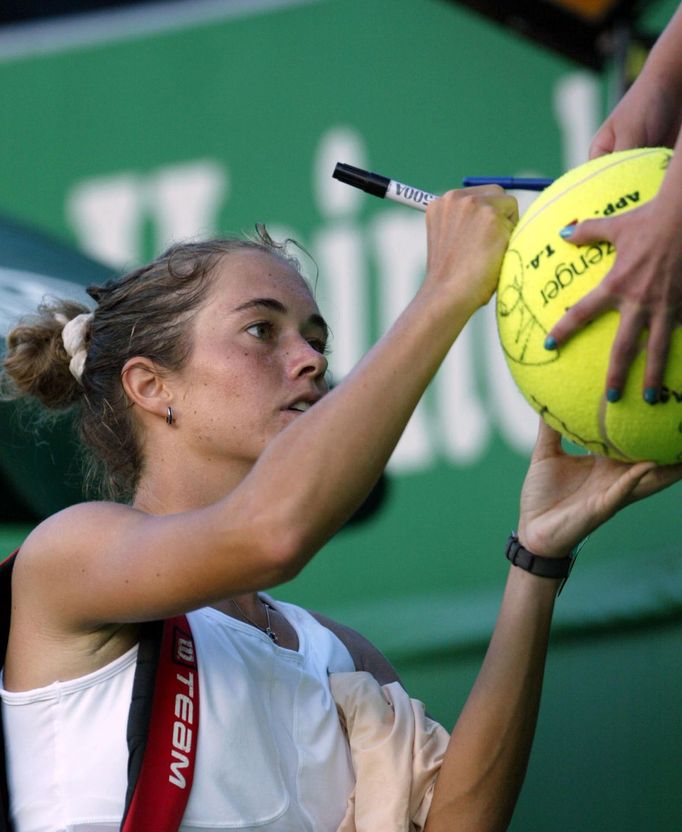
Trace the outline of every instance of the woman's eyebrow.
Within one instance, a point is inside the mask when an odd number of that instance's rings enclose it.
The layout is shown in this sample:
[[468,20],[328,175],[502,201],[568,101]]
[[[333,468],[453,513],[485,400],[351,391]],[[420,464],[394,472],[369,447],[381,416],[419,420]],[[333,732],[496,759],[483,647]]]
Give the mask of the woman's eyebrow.
[[[262,298],[253,298],[238,306],[232,311],[236,312],[257,308],[264,308],[282,314],[286,314],[288,310],[286,306],[280,301],[274,298],[264,297]],[[319,313],[313,313],[308,319],[308,323],[318,327],[324,331],[325,335],[328,335],[329,328],[324,318]]]
[[264,297],[266,298],[254,298],[236,307],[233,311],[238,312],[254,308],[261,307],[284,314],[288,311],[285,305],[277,299]]

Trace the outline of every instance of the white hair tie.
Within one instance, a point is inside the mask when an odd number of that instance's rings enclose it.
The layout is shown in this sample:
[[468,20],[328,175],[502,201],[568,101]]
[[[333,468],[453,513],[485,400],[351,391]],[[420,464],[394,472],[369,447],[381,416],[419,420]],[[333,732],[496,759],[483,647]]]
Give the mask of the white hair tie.
[[94,316],[93,312],[80,314],[66,323],[63,328],[62,337],[65,350],[70,359],[69,370],[76,380],[82,384],[82,375],[87,354],[87,349],[85,345],[86,332]]

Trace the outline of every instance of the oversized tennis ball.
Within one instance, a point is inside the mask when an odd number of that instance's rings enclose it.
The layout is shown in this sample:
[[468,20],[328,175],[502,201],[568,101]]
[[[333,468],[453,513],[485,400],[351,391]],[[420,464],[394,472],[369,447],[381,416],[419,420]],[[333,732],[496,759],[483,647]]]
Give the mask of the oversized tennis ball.
[[651,460],[663,464],[682,461],[682,326],[675,327],[659,403],[650,406],[642,397],[647,332],[643,334],[620,401],[611,404],[605,398],[605,383],[611,348],[619,321],[619,313],[612,310],[596,318],[556,351],[545,350],[544,341],[551,328],[568,309],[601,281],[616,260],[614,246],[607,242],[575,246],[559,237],[559,230],[574,221],[618,215],[641,205],[656,195],[673,153],[666,148],[644,148],[613,153],[590,161],[563,174],[534,201],[515,227],[502,266],[497,295],[497,318],[500,340],[511,372],[524,397],[548,424],[573,442],[594,453],[627,461]]

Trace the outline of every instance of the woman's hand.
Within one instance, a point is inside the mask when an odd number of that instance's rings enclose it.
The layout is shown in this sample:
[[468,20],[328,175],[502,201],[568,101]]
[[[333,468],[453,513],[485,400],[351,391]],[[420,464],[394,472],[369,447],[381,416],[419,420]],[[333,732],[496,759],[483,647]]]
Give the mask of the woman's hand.
[[540,420],[539,434],[522,491],[518,535],[523,545],[535,554],[551,557],[565,557],[581,540],[625,506],[651,495],[682,479],[682,465],[658,466],[650,462],[629,464],[594,455],[568,455],[562,449],[560,435]]
[[654,405],[660,394],[672,332],[682,321],[682,208],[680,199],[671,199],[668,192],[661,192],[657,197],[640,207],[616,217],[588,220],[577,225],[569,240],[577,246],[604,240],[612,241],[616,250],[616,262],[597,287],[570,308],[550,331],[549,335],[559,346],[588,322],[608,310],[617,309],[621,315],[618,331],[613,343],[605,385],[608,400],[615,403],[621,396],[630,366],[640,348],[640,335],[648,329],[646,363],[641,394],[647,402]]
[[675,146],[675,153],[658,196],[640,208],[616,217],[582,222],[575,229],[569,240],[577,245],[604,240],[613,241],[618,255],[614,266],[598,286],[565,314],[547,335],[557,345],[563,343],[591,320],[611,308],[620,312],[620,326],[612,348],[605,386],[608,400],[615,402],[620,398],[629,369],[647,330],[646,365],[642,392],[645,400],[653,405],[659,398],[673,328],[682,322],[682,147],[682,55],[679,45],[682,34],[682,4],[652,50],[640,75],[600,128],[591,144],[590,159],[612,152],[638,147]]
[[427,210],[427,236],[428,246],[426,286],[446,287],[460,306],[463,302],[468,308],[470,314],[490,300],[496,288],[502,261],[511,233],[518,220],[518,206],[515,198],[506,194],[500,186],[492,185],[449,191],[438,199],[431,202]]
[[602,125],[592,140],[589,155],[590,159],[609,153],[621,150],[639,147],[674,146],[682,124],[682,109],[675,85],[670,77],[659,84],[653,73],[641,76],[623,97]]

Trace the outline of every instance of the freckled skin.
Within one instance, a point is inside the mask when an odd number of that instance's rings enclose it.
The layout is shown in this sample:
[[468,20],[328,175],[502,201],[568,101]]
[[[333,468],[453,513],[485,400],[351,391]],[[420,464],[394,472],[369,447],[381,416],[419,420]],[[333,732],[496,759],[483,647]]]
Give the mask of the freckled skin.
[[[189,361],[173,380],[174,393],[178,404],[174,411],[188,453],[203,461],[211,460],[252,465],[271,439],[297,415],[286,408],[300,397],[319,397],[327,390],[324,375],[326,363],[317,344],[321,328],[310,321],[321,313],[306,283],[292,267],[276,258],[260,252],[249,251],[231,255],[219,265],[209,297],[193,321],[193,348]],[[258,307],[235,312],[241,306],[256,298],[273,298],[285,311]],[[191,402],[191,408],[185,409],[182,402]]]

